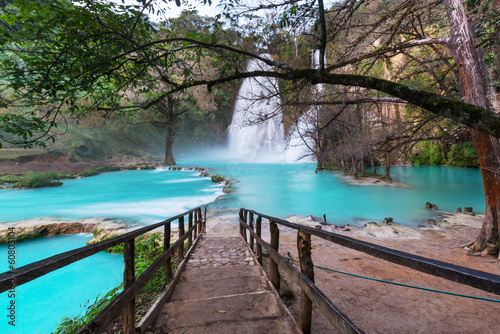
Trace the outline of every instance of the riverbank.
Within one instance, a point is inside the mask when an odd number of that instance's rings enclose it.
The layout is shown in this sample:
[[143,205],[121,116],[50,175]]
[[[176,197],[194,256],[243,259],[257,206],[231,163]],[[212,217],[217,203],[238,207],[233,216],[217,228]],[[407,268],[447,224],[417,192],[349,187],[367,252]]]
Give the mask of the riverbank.
[[[369,333],[496,333],[498,315],[500,304],[396,286],[344,275],[316,268],[315,273],[315,281],[319,288],[355,323]],[[500,268],[495,257],[473,253],[461,246],[476,237],[481,227],[483,215],[472,216],[463,214],[443,213],[443,219],[435,225],[424,228],[412,228],[396,225],[365,226],[360,228],[348,227],[320,226],[336,233],[421,256],[500,275]],[[312,237],[312,258],[315,265],[379,279],[440,290],[495,299],[500,299],[496,295],[390,263],[356,251],[340,246],[319,238]],[[296,247],[297,238],[296,231],[280,226],[280,253],[294,259],[298,259]],[[206,225],[208,233],[223,236],[228,229],[238,229],[236,216],[211,217]],[[331,325],[313,306],[313,333],[324,333],[331,332]],[[300,287],[291,284],[295,297],[287,302],[292,313],[297,319],[300,306]],[[310,226],[318,226],[312,219],[294,216],[288,220]],[[264,219],[262,229],[263,239],[269,242],[269,224]],[[289,283],[291,279],[285,277]]]
[[[87,245],[95,243],[130,232],[144,226],[131,226],[121,223],[116,222],[110,218],[86,218],[88,219],[74,220],[36,219],[0,224],[0,244],[6,243],[9,232],[13,230],[15,234],[14,241],[19,242],[40,237],[50,237],[58,235],[64,235],[82,233],[93,233],[93,238],[87,242]],[[163,234],[163,228],[159,228],[145,233],[145,237],[149,237],[152,233],[158,233]],[[171,240],[174,241],[178,239],[178,231],[177,227],[173,227]]]
[[350,185],[357,186],[383,186],[387,187],[408,188],[412,188],[411,186],[406,184],[394,181],[391,179],[387,179],[382,177],[371,176],[367,176],[356,178],[351,175],[339,174],[341,179],[346,183]]

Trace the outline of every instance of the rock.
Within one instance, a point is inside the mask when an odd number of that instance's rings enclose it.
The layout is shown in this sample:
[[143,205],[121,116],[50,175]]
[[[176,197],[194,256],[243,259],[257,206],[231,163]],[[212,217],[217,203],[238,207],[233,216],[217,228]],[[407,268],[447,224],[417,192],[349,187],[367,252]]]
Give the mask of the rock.
[[422,224],[420,224],[416,226],[418,227],[416,228],[423,228],[428,227]]
[[387,224],[385,225],[389,225],[393,224],[393,218],[391,217],[387,217],[386,219],[385,217],[382,223]]
[[214,174],[213,176],[212,174],[211,180],[212,182],[219,183],[226,180],[225,179],[225,178],[221,176]]
[[456,210],[456,213],[462,213],[462,210],[459,206]]
[[438,224],[435,220],[431,219],[428,219],[427,222],[427,224],[435,226],[439,225]]
[[473,211],[473,207],[464,207],[464,209],[463,213],[466,214],[474,216],[476,214]]
[[321,225],[317,225],[314,227],[321,230],[322,228],[322,226]]
[[383,226],[376,222],[368,222],[363,225],[365,227],[371,226],[379,227]]
[[102,220],[104,219],[91,218],[87,219],[84,219],[80,221],[68,221],[46,220],[30,220],[7,224],[1,224],[4,226],[0,226],[0,244],[6,242],[5,238],[8,232],[7,227],[15,227],[16,235],[15,240],[19,242],[22,241],[37,237],[49,237],[57,235],[84,233],[90,233],[94,231],[95,228],[101,224],[107,224]]
[[425,207],[425,208],[430,209],[436,210],[438,209],[437,205],[430,203],[431,202],[426,202]]

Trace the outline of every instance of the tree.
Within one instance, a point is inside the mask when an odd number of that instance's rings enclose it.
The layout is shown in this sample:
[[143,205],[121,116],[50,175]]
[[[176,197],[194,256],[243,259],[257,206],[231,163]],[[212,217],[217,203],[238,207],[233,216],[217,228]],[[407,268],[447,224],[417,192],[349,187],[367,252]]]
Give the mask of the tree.
[[[279,25],[293,25],[297,20],[309,19],[312,30],[309,49],[320,49],[319,68],[301,67],[291,63],[258,56],[265,49],[263,45],[240,44],[216,34],[222,30],[222,17],[217,18],[201,33],[178,34],[172,27],[162,29],[149,22],[144,13],[155,8],[153,2],[143,2],[135,7],[98,1],[83,0],[76,6],[71,1],[42,0],[38,1],[16,0],[20,12],[16,15],[3,15],[4,22],[11,25],[21,23],[20,31],[0,31],[0,42],[5,52],[9,52],[13,57],[2,61],[1,85],[11,96],[2,98],[2,106],[13,108],[35,108],[21,113],[5,113],[0,116],[0,127],[6,132],[18,135],[22,144],[31,145],[51,135],[50,131],[57,123],[57,118],[62,112],[79,118],[92,111],[148,109],[173,94],[200,86],[207,86],[209,91],[218,85],[249,77],[276,77],[279,81],[313,85],[320,84],[361,88],[380,92],[381,97],[393,96],[433,113],[453,120],[470,127],[481,162],[488,206],[485,222],[490,230],[476,242],[478,250],[487,242],[498,241],[499,179],[500,153],[497,140],[492,137],[500,138],[500,117],[487,102],[485,82],[480,79],[483,62],[478,49],[474,49],[474,36],[469,28],[461,0],[445,0],[449,13],[450,36],[427,37],[418,20],[425,12],[432,12],[434,23],[442,25],[442,8],[438,2],[401,0],[388,2],[350,1],[335,4],[329,12],[325,10],[323,0],[299,3],[295,1],[262,5],[258,9],[277,8]],[[440,45],[449,46],[462,78],[465,101],[445,97],[438,92],[420,87],[410,87],[411,82],[387,80],[371,75],[350,73],[344,70],[355,63],[370,68],[372,60],[422,45],[436,49]],[[137,104],[123,105],[128,89],[144,94],[160,81],[166,87],[164,91]],[[258,59],[275,69],[271,71],[241,72],[241,63],[248,58]],[[259,27],[248,24],[238,33],[251,39],[260,34]],[[204,71],[200,61],[209,55],[218,65],[218,71]],[[356,24],[354,13],[365,11],[368,23]],[[76,103],[83,97],[91,97],[92,105],[83,107]],[[378,37],[382,42],[375,48],[368,37]],[[234,2],[229,2],[226,19],[235,19],[229,9]],[[328,16],[336,18],[336,25],[328,26]],[[325,55],[331,60],[326,66]]]

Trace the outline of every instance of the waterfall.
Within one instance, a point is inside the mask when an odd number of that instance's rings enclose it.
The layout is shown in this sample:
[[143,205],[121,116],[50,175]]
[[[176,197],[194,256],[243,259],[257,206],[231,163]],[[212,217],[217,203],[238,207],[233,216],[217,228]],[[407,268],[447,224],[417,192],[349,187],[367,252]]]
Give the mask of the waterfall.
[[[311,162],[315,160],[311,153],[315,148],[314,139],[318,122],[319,107],[314,106],[302,115],[295,123],[290,134],[285,138],[283,123],[283,117],[279,95],[279,89],[275,78],[258,77],[244,79],[240,88],[235,104],[233,116],[228,135],[228,149],[231,157],[255,161],[292,162]],[[248,62],[246,71],[272,71],[272,67],[259,60],[252,59]],[[319,50],[315,50],[312,55],[312,68],[319,68]],[[313,96],[323,91],[323,85],[319,84],[312,88]],[[265,54],[260,57],[272,60],[270,54]]]
[[[312,153],[315,149],[315,142],[314,138],[316,138],[319,113],[320,109],[319,106],[313,106],[308,111],[301,115],[294,125],[288,139],[287,149],[285,152],[285,159],[290,162],[296,161],[303,162],[310,162],[315,161],[314,157]],[[320,50],[317,49],[312,53],[311,68],[318,69],[320,65]],[[313,97],[323,92],[323,84],[319,84],[312,87],[312,95]]]
[[[258,77],[244,79],[240,88],[235,104],[233,116],[228,135],[228,147],[229,151],[233,157],[250,159],[255,160],[277,160],[276,157],[283,151],[285,142],[283,123],[283,119],[278,91],[277,82],[275,78]],[[262,70],[265,71],[272,71],[272,67],[259,60],[251,59],[247,65],[247,72]],[[267,59],[271,59],[270,55],[266,54],[261,56]]]

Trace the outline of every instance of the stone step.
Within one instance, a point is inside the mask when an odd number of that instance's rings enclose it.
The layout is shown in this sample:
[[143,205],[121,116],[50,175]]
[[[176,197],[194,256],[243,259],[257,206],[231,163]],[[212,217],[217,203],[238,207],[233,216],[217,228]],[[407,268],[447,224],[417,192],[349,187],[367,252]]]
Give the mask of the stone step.
[[262,276],[262,271],[260,267],[256,266],[247,266],[233,266],[221,267],[193,269],[187,270],[183,272],[180,278],[179,282],[189,281],[190,282],[203,282],[207,280],[218,280],[235,278],[240,277],[249,277]]
[[[221,279],[204,276],[205,269],[191,269],[189,275],[198,276],[198,279],[194,281],[181,281],[175,288],[171,300],[173,302],[209,298],[220,296],[224,296],[249,293],[272,290],[263,276],[237,276]],[[234,267],[220,267],[220,276],[227,277],[231,272],[235,272]],[[247,265],[242,268],[249,268]]]
[[273,320],[285,315],[276,302],[275,295],[271,292],[259,292],[247,294],[173,302],[168,303],[163,306],[161,314],[158,318],[153,330],[154,333],[162,333],[171,331],[186,327],[192,328],[196,327],[225,326],[241,327],[248,326],[248,330],[252,329],[252,321],[258,322],[258,320]]
[[296,333],[292,325],[283,316],[278,318],[273,318],[249,320],[221,321],[213,323],[208,325],[188,327],[184,327],[166,331],[167,332],[156,332],[154,333],[183,334],[263,334],[273,334],[280,333],[278,334]]

